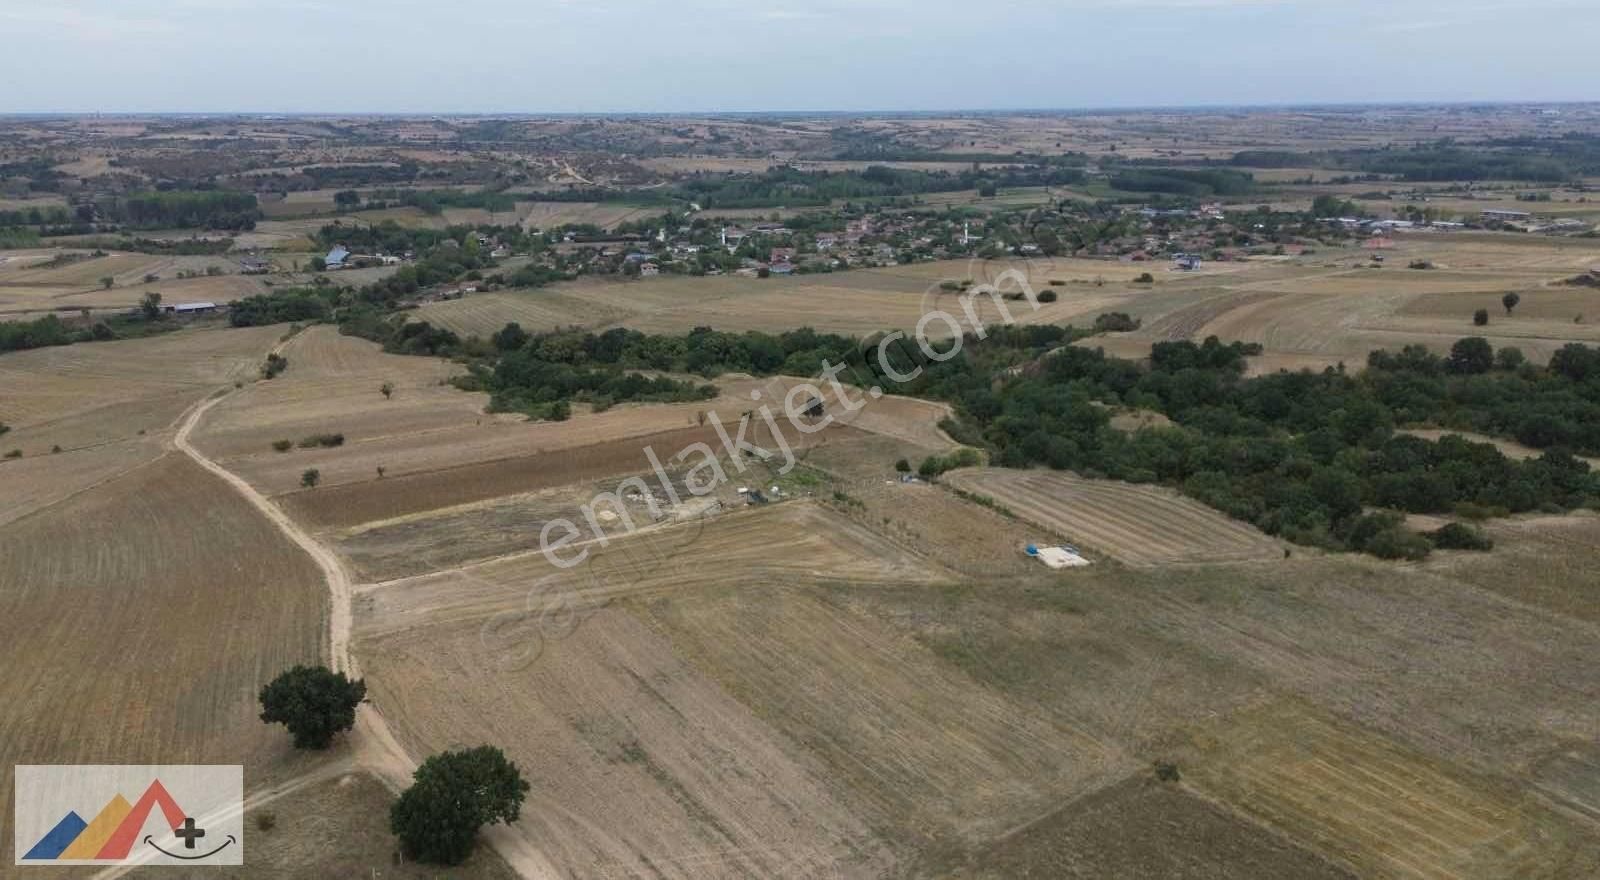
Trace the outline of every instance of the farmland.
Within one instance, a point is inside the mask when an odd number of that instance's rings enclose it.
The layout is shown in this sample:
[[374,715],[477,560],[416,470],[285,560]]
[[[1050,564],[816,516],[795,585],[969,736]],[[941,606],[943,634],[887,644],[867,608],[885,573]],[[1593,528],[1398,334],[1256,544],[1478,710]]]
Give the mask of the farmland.
[[[1420,183],[1343,166],[1345,150],[1405,153],[1426,140],[1600,133],[1600,111],[1456,107],[1050,114],[523,117],[113,117],[0,119],[0,159],[52,158],[6,180],[0,210],[66,206],[73,226],[112,226],[130,192],[254,192],[261,208],[231,229],[140,230],[163,240],[228,234],[240,253],[198,257],[91,251],[88,235],[29,221],[0,256],[0,321],[56,314],[78,329],[143,297],[220,302],[309,284],[319,309],[274,326],[232,328],[222,317],[171,323],[169,332],[0,353],[0,479],[0,756],[8,762],[242,762],[248,799],[245,877],[572,878],[1433,878],[1571,880],[1600,876],[1600,518],[1583,463],[1451,396],[1426,416],[1345,377],[1282,378],[1342,396],[1337,419],[1310,393],[1279,401],[1238,378],[1292,368],[1360,370],[1373,349],[1419,345],[1441,355],[1467,334],[1519,349],[1536,365],[1396,374],[1395,387],[1536,393],[1584,440],[1593,380],[1537,367],[1567,343],[1600,344],[1599,243],[1580,234],[1443,227],[1352,233],[1305,213],[1319,195],[1354,200],[1361,215],[1528,206],[1544,219],[1590,217],[1579,181]],[[387,811],[428,756],[479,744],[500,748],[531,786],[517,822],[486,830],[463,866],[429,867],[401,854]],[[838,390],[804,371],[851,341],[695,333],[813,329],[866,339],[942,311],[968,325],[962,292],[1015,276],[1048,301],[977,300],[978,322],[1027,324],[1028,332],[965,336],[960,361],[923,360],[924,382]],[[258,716],[261,685],[297,663],[324,664],[364,680],[368,700],[327,752],[303,752]],[[1429,542],[1431,555],[1389,560],[1346,537],[1389,503],[1430,529],[1457,522],[1492,550]],[[418,245],[410,265],[310,272],[338,224],[396,254]],[[1235,194],[1115,190],[1112,177],[1170,164],[1204,181],[1253,170]],[[1035,176],[1017,187],[881,189],[942,174]],[[1092,564],[1050,571],[1023,548],[1066,542]],[[794,391],[823,412],[767,424],[756,413]],[[1434,463],[1435,442],[1470,423],[1485,446]],[[724,222],[759,242],[701,264]],[[427,207],[370,207],[379,191],[437,190]],[[1151,346],[1210,337],[1261,345],[1260,355],[1221,347]],[[1243,150],[1290,153],[1281,169],[1238,164]],[[812,199],[826,173],[867,196]],[[417,230],[481,224],[444,242],[383,226]],[[273,265],[269,276],[232,275],[245,252]],[[1067,343],[1152,364],[1108,364]],[[797,236],[793,275],[773,252]],[[1206,256],[1192,271],[1173,260],[1179,248]],[[533,236],[572,223],[610,231]],[[933,321],[930,339],[973,329]],[[1478,474],[1505,495],[1473,495]]]
[[8,709],[0,723],[6,763],[133,762],[245,763],[247,786],[259,786],[291,775],[306,762],[259,722],[253,693],[279,669],[297,662],[316,662],[324,651],[325,597],[315,569],[232,491],[181,456],[167,455],[8,522],[0,533],[0,599],[9,635],[0,642],[6,673],[0,687]]
[[1164,489],[1097,480],[1086,480],[1060,473],[988,469],[956,472],[950,481],[953,485],[988,496],[1031,523],[1131,564],[1145,565],[1277,559],[1283,555],[1277,544],[1248,525],[1237,523],[1200,504]]
[[[820,331],[860,335],[888,329],[911,329],[928,310],[941,309],[966,322],[958,291],[941,289],[942,282],[999,283],[1006,294],[1020,292],[1013,282],[1001,278],[1009,269],[1021,273],[1035,292],[1054,288],[1061,297],[1035,311],[1025,302],[1005,303],[1009,312],[1021,323],[1071,323],[1149,295],[1128,283],[1146,270],[1135,265],[1083,260],[959,261],[786,278],[660,278],[623,282],[585,280],[546,289],[500,293],[426,305],[417,316],[460,333],[486,335],[515,320],[530,330],[574,326],[597,328],[619,325],[654,333],[685,332],[700,325],[728,331],[759,330],[774,332],[809,325]],[[981,322],[994,323],[1003,318],[991,297],[983,296],[973,302]],[[1205,272],[1185,282],[1250,270],[1242,266]],[[949,328],[937,322],[928,329],[929,336],[949,336]],[[1067,286],[1051,288],[1051,280]]]

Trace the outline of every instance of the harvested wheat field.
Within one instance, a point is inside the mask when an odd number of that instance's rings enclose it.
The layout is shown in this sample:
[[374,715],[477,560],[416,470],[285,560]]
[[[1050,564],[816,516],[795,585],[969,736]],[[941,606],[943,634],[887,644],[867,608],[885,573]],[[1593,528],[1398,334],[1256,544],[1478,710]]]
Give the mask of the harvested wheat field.
[[[641,521],[631,536],[621,522],[606,528],[611,542],[601,545],[587,525],[579,521],[583,541],[560,554],[563,560],[588,548],[580,566],[559,568],[535,550],[361,588],[356,627],[358,636],[373,637],[455,621],[492,621],[527,617],[531,607],[594,608],[623,597],[669,596],[718,587],[718,576],[733,579],[741,576],[776,583],[864,584],[897,582],[936,583],[948,578],[940,567],[862,527],[811,503],[795,502],[712,516],[683,519],[653,528]],[[501,643],[498,637],[484,641],[485,650]]]
[[[1059,298],[1034,310],[1024,301],[1003,302],[1003,308],[986,295],[971,304],[980,323],[992,324],[1006,319],[1025,324],[1086,322],[1102,311],[1121,309],[1136,298],[1150,295],[1150,286],[1127,284],[1147,268],[1136,264],[1086,260],[1047,261],[951,261],[839,273],[770,278],[665,276],[631,281],[584,279],[543,289],[476,295],[459,300],[425,304],[416,316],[467,335],[488,336],[513,320],[530,330],[574,326],[598,329],[617,324],[653,333],[682,333],[701,325],[727,331],[757,330],[775,333],[807,326],[823,331],[862,336],[895,329],[912,330],[926,313],[941,309],[968,326],[971,322],[959,291],[940,289],[943,282],[999,283],[1004,294],[1020,292],[1002,273],[1012,269],[1022,272],[1035,292],[1053,290]],[[1195,285],[1255,269],[1253,264],[1238,264],[1227,269],[1174,278],[1172,283]],[[953,331],[942,321],[927,325],[926,334],[932,338],[948,337]]]
[[257,719],[256,691],[275,674],[294,663],[316,663],[326,650],[326,599],[319,572],[305,556],[227,486],[186,458],[173,454],[6,524],[0,535],[0,697],[0,749],[5,763],[245,763],[247,788],[285,776],[307,759],[294,753],[287,739]]
[[1029,821],[1058,804],[1123,776],[1133,768],[1121,749],[1058,717],[1050,717],[981,685],[917,641],[903,636],[872,616],[852,610],[841,591],[762,589],[759,581],[655,601],[630,601],[699,669],[771,725],[801,743],[829,768],[829,779],[908,850],[937,852],[972,845]]
[[[283,328],[265,327],[220,331],[186,329],[144,339],[89,343],[9,353],[0,358],[0,420],[16,428],[46,426],[74,417],[88,418],[98,410],[135,430],[163,426],[187,406],[230,382],[253,380],[263,359],[282,334]],[[159,423],[138,416],[140,412],[167,417]],[[93,429],[101,432],[87,442],[105,439],[103,428]]]
[[1190,878],[1197,880],[1352,880],[1356,875],[1182,787],[1157,781],[1153,773],[1129,779],[1068,804],[1055,813],[999,839],[971,857],[961,869],[946,876],[990,880],[1017,877],[1080,878],[1084,880],[1119,877]]
[[954,471],[945,478],[954,486],[990,497],[1033,524],[1134,565],[1282,559],[1283,553],[1278,543],[1253,528],[1165,488],[1082,478],[1062,472],[981,469]]
[[1027,711],[975,685],[926,649],[826,600],[827,591],[890,584],[926,589],[949,581],[940,570],[823,508],[791,502],[615,539],[579,568],[561,571],[534,554],[363,589],[356,606],[357,649],[379,702],[404,743],[423,752],[486,730],[524,767],[535,787],[523,829],[560,869],[581,876],[817,876],[881,876],[928,846],[959,846],[1025,820],[1059,798],[1100,785],[1127,770],[1117,751],[1057,723],[1031,720]]
[[517,323],[528,332],[540,332],[572,327],[593,327],[610,323],[628,316],[629,310],[587,298],[575,291],[567,293],[560,289],[530,289],[478,294],[459,299],[426,304],[417,312],[423,320],[465,336],[489,337],[509,323]]
[[518,211],[523,213],[521,223],[525,229],[549,230],[566,225],[592,224],[603,229],[611,229],[625,222],[651,216],[658,216],[661,209],[655,208],[593,202],[518,202]]
[[871,878],[888,872],[897,855],[830,779],[829,768],[689,665],[671,644],[615,602],[626,597],[674,602],[681,596],[736,584],[761,596],[776,597],[802,583],[913,582],[938,575],[914,557],[809,505],[785,504],[618,538],[577,569],[558,569],[535,554],[365,589],[356,606],[356,645],[373,692],[403,743],[420,753],[472,737],[490,737],[521,765],[534,787],[520,827],[562,871],[577,876],[813,876],[820,871]]
[[447,625],[360,643],[371,691],[407,750],[422,755],[464,742],[493,741],[515,762],[532,787],[517,828],[564,876],[685,878],[838,876],[875,878],[891,871],[895,858],[869,825],[831,786],[826,769],[689,666],[666,643],[625,610],[603,609],[580,620],[568,635],[547,641],[535,662],[489,673],[482,661],[478,624]]
[[1200,733],[1200,749],[1211,749],[1196,764],[1190,778],[1202,790],[1356,868],[1361,875],[1412,878],[1579,877],[1600,866],[1593,849],[1565,817],[1535,799],[1441,765],[1383,738],[1287,702],[1244,713],[1212,736]]

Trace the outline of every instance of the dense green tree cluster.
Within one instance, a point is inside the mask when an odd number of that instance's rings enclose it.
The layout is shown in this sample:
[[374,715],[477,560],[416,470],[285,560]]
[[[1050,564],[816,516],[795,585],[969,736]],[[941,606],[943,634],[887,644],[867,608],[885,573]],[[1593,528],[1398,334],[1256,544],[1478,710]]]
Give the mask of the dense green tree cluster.
[[1112,174],[1109,181],[1111,188],[1124,191],[1162,193],[1197,198],[1246,195],[1255,190],[1253,175],[1235,170],[1217,168],[1207,169],[1181,168],[1123,168]]
[[253,229],[259,213],[255,194],[221,190],[202,190],[198,191],[160,191],[131,194],[114,200],[104,208],[112,219],[119,220],[134,228],[207,228],[241,230]]
[[340,295],[339,291],[328,287],[300,287],[275,290],[237,300],[230,305],[229,320],[233,327],[259,326],[290,322],[308,323],[324,320],[331,316]]
[[1244,151],[1233,155],[1230,165],[1269,168],[1296,167],[1346,169],[1377,175],[1394,175],[1405,181],[1447,182],[1487,180],[1508,180],[1557,183],[1600,172],[1600,137],[1586,133],[1572,133],[1559,137],[1527,136],[1463,144],[1448,140],[1402,148],[1385,147],[1325,152],[1298,153],[1287,151]]
[[969,169],[958,172],[931,172],[871,165],[862,171],[812,172],[787,167],[775,168],[755,176],[705,175],[688,180],[673,190],[678,197],[707,207],[734,208],[811,205],[825,205],[837,200],[884,198],[1002,186],[1006,187],[1079,184],[1086,180],[1081,169],[1057,166],[1030,166],[984,171]]
[[[1544,420],[1560,412],[1576,431],[1596,389],[1585,384],[1600,373],[1600,353],[1574,345],[1548,370],[1524,367],[1480,373],[1476,358],[1467,368],[1418,350],[1373,355],[1373,367],[1359,376],[1335,370],[1243,377],[1249,347],[1215,341],[1156,344],[1148,368],[1080,347],[1030,346],[1030,361],[996,386],[997,369],[1015,361],[1017,339],[996,336],[944,364],[928,363],[916,348],[898,349],[898,357],[926,368],[908,390],[953,401],[971,428],[965,439],[988,446],[995,464],[1017,467],[1042,465],[1132,481],[1170,484],[1218,509],[1297,542],[1411,558],[1423,547],[1388,520],[1363,512],[1374,507],[1421,513],[1570,509],[1600,498],[1600,484],[1582,461],[1559,449],[1520,463],[1491,446],[1452,436],[1436,442],[1394,433],[1396,425],[1449,417],[1479,429],[1492,428],[1502,407],[1518,404]],[[1148,408],[1168,415],[1177,426],[1128,434],[1109,427],[1109,412],[1096,402]]]

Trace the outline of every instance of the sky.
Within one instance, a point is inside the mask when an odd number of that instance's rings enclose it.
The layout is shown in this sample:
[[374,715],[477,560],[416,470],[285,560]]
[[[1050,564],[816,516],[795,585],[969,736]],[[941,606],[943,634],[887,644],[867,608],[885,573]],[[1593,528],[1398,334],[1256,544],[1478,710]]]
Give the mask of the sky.
[[1357,103],[1600,100],[1600,0],[791,0],[274,0],[0,0],[0,112],[267,112],[476,113],[783,111],[894,111]]

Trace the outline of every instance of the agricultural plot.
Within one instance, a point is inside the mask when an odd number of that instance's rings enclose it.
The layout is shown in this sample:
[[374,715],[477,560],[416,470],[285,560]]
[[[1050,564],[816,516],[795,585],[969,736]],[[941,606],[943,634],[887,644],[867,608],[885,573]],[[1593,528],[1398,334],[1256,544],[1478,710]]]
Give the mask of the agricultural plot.
[[[1056,798],[1096,786],[1128,769],[1116,752],[1060,724],[1030,720],[1028,711],[982,689],[913,642],[897,638],[870,618],[836,606],[813,591],[890,584],[925,590],[948,582],[947,574],[875,534],[814,506],[792,502],[635,535],[601,548],[579,569],[558,570],[536,556],[523,556],[364,589],[357,602],[357,647],[376,695],[405,743],[422,750],[488,730],[530,773],[539,802],[523,822],[539,846],[561,868],[581,875],[639,873],[646,860],[665,876],[795,875],[881,876],[903,857],[930,846],[958,846],[1030,817]],[[558,606],[571,622],[558,632],[539,627]]]
[[[1102,311],[1123,309],[1169,284],[1193,286],[1255,270],[1242,264],[1174,277],[1160,276],[1156,285],[1131,285],[1132,279],[1153,267],[1147,264],[1061,259],[1004,262],[954,261],[841,273],[769,278],[668,276],[624,282],[587,279],[539,290],[487,294],[423,305],[418,317],[466,334],[488,335],[514,320],[530,330],[574,326],[598,329],[619,325],[655,333],[683,333],[701,325],[727,331],[758,330],[775,333],[807,326],[823,331],[860,336],[898,328],[910,332],[925,314],[940,309],[968,326],[971,322],[959,292],[940,288],[946,282],[1002,283],[1005,293],[1019,292],[1000,275],[1012,267],[1023,272],[1034,291],[1052,290],[1059,299],[1034,310],[1024,301],[1004,301],[1004,311],[987,295],[972,302],[979,322],[989,324],[1010,320],[1021,324],[1089,322]],[[945,322],[935,320],[925,328],[929,338],[946,338],[953,332]]]
[[[188,403],[198,400],[226,383],[253,379],[263,358],[283,332],[281,328],[265,327],[223,331],[183,330],[143,339],[90,343],[9,353],[0,358],[0,385],[6,392],[0,399],[0,421],[17,428],[43,426],[73,417],[88,418],[98,410],[130,422],[125,435],[166,424],[137,417],[147,407],[175,417]],[[25,436],[19,431],[7,441],[18,442]],[[94,439],[106,439],[102,430]]]
[[167,305],[191,302],[211,302],[221,305],[268,290],[263,278],[256,276],[225,275],[221,276],[160,280],[149,284],[137,279],[127,285],[104,289],[97,284],[90,289],[51,287],[0,286],[0,321],[37,319],[49,313],[59,313],[64,320],[76,319],[83,313],[132,312],[148,293],[159,293]]
[[[590,559],[576,569],[559,569],[533,554],[371,588],[357,599],[356,645],[374,693],[404,743],[419,753],[476,736],[500,743],[534,783],[522,828],[561,870],[580,876],[631,875],[653,868],[664,877],[807,876],[826,869],[848,876],[882,876],[895,861],[895,852],[834,786],[822,764],[694,669],[669,643],[616,601],[654,597],[663,601],[732,584],[769,598],[807,583],[925,582],[940,576],[918,559],[809,505],[785,504],[683,524],[593,547]],[[558,607],[570,616],[557,632],[542,609]]]
[[1279,544],[1259,531],[1167,489],[1101,480],[1088,480],[1063,472],[980,469],[953,472],[945,478],[954,486],[990,497],[1033,524],[1134,565],[1261,560],[1280,559],[1283,554]]
[[771,725],[808,747],[828,768],[830,778],[903,848],[932,853],[969,846],[1037,817],[1053,806],[1126,775],[1133,767],[1120,749],[1062,718],[1043,715],[979,684],[918,642],[901,636],[873,617],[850,609],[845,594],[763,589],[758,582],[661,601],[633,603],[694,665]]
[[1600,624],[1600,537],[1600,517],[1586,514],[1565,516],[1528,516],[1490,522],[1484,527],[1496,543],[1492,554],[1446,554],[1428,562],[1428,569],[1520,602],[1545,608],[1578,619]]
[[[682,519],[647,531],[640,520],[638,532],[629,536],[620,522],[608,528],[612,543],[578,545],[572,552],[590,548],[580,566],[557,568],[535,550],[361,588],[356,629],[359,638],[375,637],[452,621],[487,621],[527,613],[530,600],[571,609],[595,608],[620,598],[679,594],[718,587],[714,574],[739,572],[773,582],[852,584],[944,581],[942,569],[853,523],[836,520],[811,503],[795,502],[717,516]],[[501,641],[490,632],[490,644]]]
[[[1600,341],[1600,333],[1583,318],[1584,291],[1557,285],[1600,258],[1600,250],[1553,239],[1505,245],[1503,236],[1479,247],[1475,236],[1410,237],[1389,254],[1388,269],[1363,267],[1367,253],[1351,251],[1349,263],[1314,263],[1310,259],[1264,265],[1244,275],[1177,283],[1126,302],[1125,310],[1145,321],[1141,330],[1083,341],[1121,357],[1144,358],[1153,342],[1216,336],[1225,341],[1260,342],[1266,353],[1252,364],[1252,372],[1364,363],[1370,350],[1420,344],[1442,354],[1462,336],[1482,335],[1498,346],[1518,346],[1531,360],[1542,361],[1565,343]],[[1531,307],[1507,318],[1499,302],[1502,294],[1516,290]],[[1490,326],[1474,327],[1471,316],[1478,307],[1490,310]],[[1401,268],[1414,258],[1434,262],[1435,270]]]
[[566,225],[591,224],[608,231],[625,222],[653,216],[660,216],[661,207],[647,207],[595,202],[519,202],[517,207],[522,216],[521,224],[527,229],[549,230]]
[[950,877],[1001,878],[1019,877],[1096,878],[1123,877],[1181,877],[1199,880],[1279,880],[1292,877],[1307,880],[1353,880],[1354,874],[1178,786],[1157,782],[1152,774],[1130,779],[1070,803],[1053,815],[990,844]]
[[1245,714],[1211,740],[1217,749],[1197,764],[1192,777],[1201,789],[1358,868],[1361,875],[1417,878],[1578,876],[1556,866],[1574,855],[1593,866],[1593,852],[1578,856],[1578,831],[1554,810],[1441,766],[1382,738],[1288,704]]
[[474,335],[487,338],[509,323],[517,323],[531,333],[571,327],[593,327],[611,323],[628,315],[629,310],[587,298],[576,292],[565,292],[560,289],[532,289],[476,294],[461,299],[428,303],[419,310],[420,318],[464,337]]
[[[277,671],[297,663],[316,663],[325,651],[325,595],[317,568],[223,483],[181,456],[171,455],[5,524],[0,533],[0,695],[0,761],[15,763],[244,763],[247,789],[287,776],[306,759],[293,753],[286,736],[259,723],[256,691]],[[11,774],[0,780],[0,796],[10,803]]]

